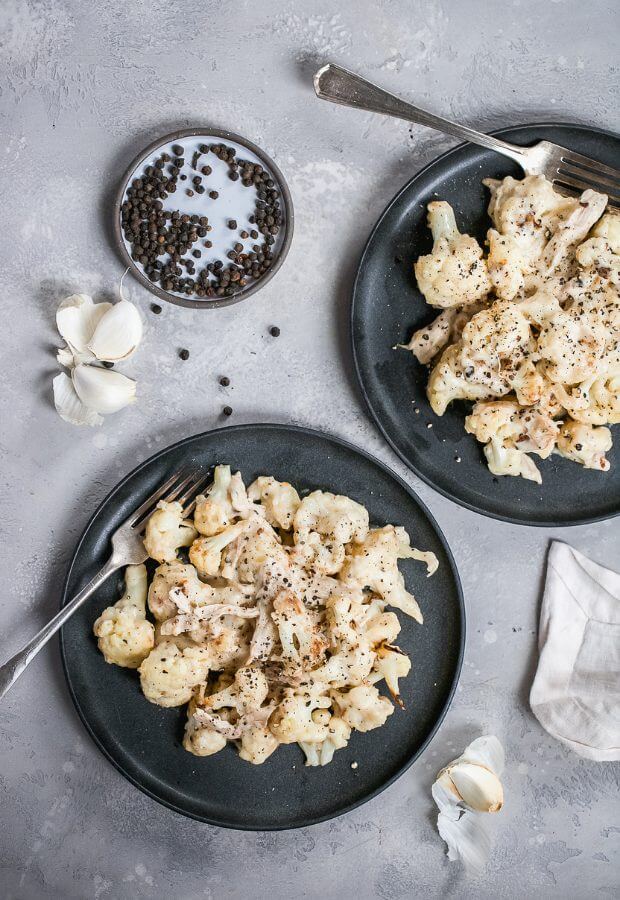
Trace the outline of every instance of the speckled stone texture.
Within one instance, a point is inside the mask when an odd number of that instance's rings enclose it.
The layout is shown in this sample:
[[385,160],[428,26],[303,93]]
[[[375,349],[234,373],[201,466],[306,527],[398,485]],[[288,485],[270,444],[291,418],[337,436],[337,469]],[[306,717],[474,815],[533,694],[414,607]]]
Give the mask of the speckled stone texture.
[[[347,317],[352,274],[369,229],[390,197],[412,173],[452,143],[437,133],[315,100],[310,77],[317,64],[333,59],[429,108],[486,129],[536,120],[579,121],[618,130],[616,6],[611,0],[544,2],[385,0],[339,4],[322,1],[226,2],[3,0],[0,12],[0,166],[3,232],[0,251],[3,314],[2,452],[4,596],[0,617],[3,658],[56,611],[61,583],[75,541],[98,501],[135,463],[179,437],[221,424],[220,409],[230,402],[234,422],[287,421],[326,429],[358,443],[396,469],[416,488],[441,523],[461,570],[469,620],[465,667],[453,706],[435,740],[411,770],[385,793],[350,815],[302,831],[273,834],[231,833],[183,819],[134,790],[100,755],[81,727],[68,698],[55,644],[45,651],[0,706],[2,752],[0,853],[2,897],[24,900],[84,898],[381,898],[586,898],[618,896],[618,767],[581,761],[544,734],[526,706],[536,656],[536,626],[546,549],[552,536],[564,539],[602,564],[617,564],[618,522],[548,532],[503,524],[461,510],[406,473],[366,416],[355,385],[348,347]],[[139,402],[95,431],[74,429],[58,419],[51,404],[55,305],[70,290],[87,290],[101,298],[115,291],[123,270],[110,242],[110,199],[120,173],[136,152],[156,134],[205,122],[242,131],[272,154],[290,182],[296,209],[296,232],[289,259],[272,284],[246,304],[209,313],[166,306],[158,318],[149,313],[150,295],[127,279],[126,287],[148,323],[143,348],[125,369],[139,379]],[[496,732],[507,746],[506,807],[496,820],[494,857],[485,875],[471,878],[447,861],[435,828],[429,789],[436,770],[482,731]],[[182,345],[192,352],[186,363],[176,357]],[[277,340],[267,334],[274,323],[283,331]],[[217,382],[224,373],[232,379],[226,391]]]

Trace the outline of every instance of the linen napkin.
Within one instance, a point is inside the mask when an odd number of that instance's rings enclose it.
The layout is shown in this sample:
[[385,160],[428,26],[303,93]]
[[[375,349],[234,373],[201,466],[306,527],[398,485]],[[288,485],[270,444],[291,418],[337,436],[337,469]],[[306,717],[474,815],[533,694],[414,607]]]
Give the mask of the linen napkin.
[[583,757],[594,760],[620,760],[620,575],[595,563],[566,544],[554,541],[550,548],[539,629],[539,662],[530,694],[530,704],[533,712],[543,727],[554,737]]

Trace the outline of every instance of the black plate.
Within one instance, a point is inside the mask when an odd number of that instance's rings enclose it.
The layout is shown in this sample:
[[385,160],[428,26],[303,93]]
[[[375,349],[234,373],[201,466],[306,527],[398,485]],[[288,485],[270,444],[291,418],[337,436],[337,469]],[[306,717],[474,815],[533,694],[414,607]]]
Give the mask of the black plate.
[[228,462],[249,481],[260,474],[273,474],[276,478],[289,480],[303,491],[321,488],[349,495],[368,507],[372,524],[402,524],[408,529],[414,546],[436,552],[440,564],[437,573],[427,581],[424,566],[407,560],[402,567],[410,590],[418,597],[426,620],[422,628],[400,613],[402,628],[398,644],[412,655],[411,675],[401,683],[407,711],[396,710],[384,727],[365,734],[354,733],[348,747],[336,753],[333,763],[324,768],[305,768],[303,754],[297,745],[282,747],[262,766],[254,767],[239,759],[231,745],[212,757],[196,758],[181,747],[186,708],[166,709],[149,704],[140,692],[137,672],[106,664],[92,636],[92,623],[105,607],[118,599],[121,577],[113,578],[65,624],[61,637],[61,653],[71,695],[84,724],[103,753],[127,779],[151,797],[182,814],[217,825],[241,829],[268,830],[304,826],[339,815],[377,794],[411,765],[437,729],[454,694],[462,659],[465,625],[460,583],[449,548],[430,513],[406,484],[391,471],[359,449],[336,438],[307,429],[274,425],[246,425],[217,430],[183,440],[144,462],[112,491],[95,513],[77,547],[65,585],[63,604],[95,573],[108,555],[110,534],[166,476],[188,462],[205,468]]
[[[615,445],[607,455],[612,467],[608,474],[589,470],[555,455],[544,461],[534,457],[543,477],[542,486],[516,477],[495,478],[487,468],[480,444],[463,430],[468,405],[462,402],[452,404],[442,418],[434,415],[426,398],[427,371],[409,352],[392,350],[395,344],[407,342],[413,332],[435,316],[416,287],[412,263],[421,254],[429,253],[433,242],[426,224],[426,205],[433,199],[445,199],[453,205],[459,228],[483,240],[491,223],[486,213],[488,193],[480,181],[485,177],[523,176],[519,166],[493,152],[467,143],[447,152],[418,173],[399,192],[380,217],[365,248],[354,286],[352,308],[352,344],[361,389],[375,422],[401,459],[424,481],[450,499],[474,511],[506,521],[543,526],[572,525],[608,518],[620,512],[620,436],[615,428]],[[545,138],[611,165],[617,165],[620,148],[619,136],[587,126],[544,124],[507,128],[495,133],[514,143],[527,146]]]

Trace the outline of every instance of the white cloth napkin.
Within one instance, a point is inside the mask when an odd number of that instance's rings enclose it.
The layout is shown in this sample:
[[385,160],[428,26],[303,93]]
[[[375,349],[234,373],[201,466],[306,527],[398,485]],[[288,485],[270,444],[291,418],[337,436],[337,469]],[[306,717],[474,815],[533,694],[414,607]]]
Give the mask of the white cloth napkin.
[[554,737],[583,757],[594,760],[620,760],[620,575],[593,562],[566,544],[553,541],[549,553],[546,580],[539,627],[539,662],[530,694],[530,706],[541,725]]

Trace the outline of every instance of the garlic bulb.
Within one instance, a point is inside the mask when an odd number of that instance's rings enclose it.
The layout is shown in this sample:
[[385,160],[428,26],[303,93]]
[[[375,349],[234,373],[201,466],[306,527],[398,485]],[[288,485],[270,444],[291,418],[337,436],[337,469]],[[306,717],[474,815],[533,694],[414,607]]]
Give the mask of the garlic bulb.
[[497,812],[503,807],[503,788],[499,778],[504,768],[504,750],[498,739],[493,736],[483,736],[472,742],[460,757],[440,771],[432,789],[432,796],[440,811],[437,822],[438,831],[448,846],[448,856],[450,860],[460,859],[467,865],[478,869],[484,866],[490,849],[490,838],[483,814]]
[[96,358],[102,361],[116,362],[129,358],[136,350],[141,340],[143,330],[142,321],[138,311],[134,304],[127,300],[121,299],[108,310],[100,319],[87,345]]
[[72,376],[73,386],[77,395],[84,405],[98,413],[114,413],[136,400],[136,382],[121,373],[91,365],[79,364],[73,369]]
[[121,299],[115,304],[105,302],[95,303],[89,294],[74,294],[60,302],[56,315],[57,329],[67,344],[57,351],[57,362],[71,372],[70,377],[64,373],[53,379],[54,404],[59,414],[66,422],[77,425],[100,425],[103,421],[101,414],[113,413],[135,401],[137,383],[120,372],[90,364],[97,361],[115,363],[129,358],[136,350],[142,338],[143,330],[141,317],[135,305],[124,298],[120,289]]

